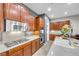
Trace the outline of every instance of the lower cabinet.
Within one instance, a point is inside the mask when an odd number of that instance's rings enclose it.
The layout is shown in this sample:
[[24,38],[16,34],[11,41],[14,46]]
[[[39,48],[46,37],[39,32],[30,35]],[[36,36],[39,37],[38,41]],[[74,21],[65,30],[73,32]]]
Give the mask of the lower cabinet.
[[0,53],[0,56],[6,56],[7,54],[7,52],[2,52],[4,53]]
[[56,37],[61,37],[63,35],[61,35],[49,34],[49,39],[53,41],[54,41]]
[[37,49],[36,48],[37,44],[36,46],[36,40],[32,41],[32,54],[34,54],[35,53]]
[[37,39],[36,41],[36,45],[37,45],[36,47],[37,51],[40,47],[40,39]]
[[0,56],[32,56],[40,47],[40,39],[36,39],[32,41],[27,43],[14,48],[9,50],[9,51],[1,53]]
[[57,35],[50,34],[49,37],[50,40],[54,41],[54,40],[56,36]]
[[32,55],[31,46],[32,45],[28,45],[28,46],[24,48],[24,56],[31,56]]
[[34,54],[40,47],[40,39],[35,39],[37,40],[32,41],[32,54]]
[[22,46],[22,45],[15,48],[9,50],[8,52],[8,56],[22,56],[23,54],[23,50]]
[[23,56],[23,50],[18,50],[20,51],[17,51],[14,53],[9,56]]

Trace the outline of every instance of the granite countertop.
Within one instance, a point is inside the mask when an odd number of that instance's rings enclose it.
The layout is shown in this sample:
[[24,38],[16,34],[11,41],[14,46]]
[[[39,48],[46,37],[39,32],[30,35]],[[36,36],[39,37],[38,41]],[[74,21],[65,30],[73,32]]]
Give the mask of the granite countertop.
[[61,39],[57,38],[56,37],[56,41],[52,42],[54,43],[52,44],[50,49],[48,53],[48,56],[79,56],[79,50],[78,52],[79,48],[79,47],[75,47],[71,46],[66,42],[68,41],[63,39],[63,42]]
[[29,40],[20,44],[18,44],[14,46],[10,47],[7,47],[3,44],[5,43],[0,43],[0,53],[4,52],[16,47],[26,43],[36,39],[40,37],[37,35],[33,35],[31,36],[26,36],[27,40],[28,38]]

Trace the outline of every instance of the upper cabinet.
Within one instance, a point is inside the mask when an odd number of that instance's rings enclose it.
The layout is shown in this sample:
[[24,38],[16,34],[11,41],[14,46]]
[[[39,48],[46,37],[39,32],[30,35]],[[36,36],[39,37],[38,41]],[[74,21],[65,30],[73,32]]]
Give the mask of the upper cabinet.
[[29,15],[29,10],[21,6],[21,10],[20,13],[21,19],[20,17],[21,21],[22,22],[24,22],[22,23],[27,22]]
[[41,17],[40,20],[40,25],[41,29],[44,28],[45,23],[43,19]]
[[[4,19],[6,20],[12,20],[13,21],[21,22],[21,23],[27,23],[28,26],[29,28],[29,31],[34,31],[35,30],[35,21],[34,21],[34,17],[30,13],[29,9],[21,5],[16,3],[4,3],[4,4],[2,4],[0,3],[0,31],[4,31]],[[3,11],[4,10],[4,12]],[[3,19],[3,18],[5,18]]]
[[20,6],[18,4],[8,3],[6,4],[5,5],[5,18],[11,20],[19,21],[20,19]]
[[66,24],[70,25],[70,21],[68,19],[67,21],[63,21],[55,22],[50,23],[50,30],[61,30],[62,26],[64,26]]
[[0,21],[3,20],[3,4],[0,3]]
[[43,27],[44,29],[44,24],[45,24],[44,20],[38,16],[36,17],[35,18],[35,30],[37,31],[42,29]]
[[29,31],[34,31],[35,29],[35,24],[34,17],[30,15],[28,21]]
[[19,4],[10,3],[6,3],[4,6],[5,10],[5,19],[13,20],[18,21],[25,23],[26,23],[29,18],[30,20],[29,15],[29,10],[28,9],[24,7]]
[[4,31],[4,25],[3,14],[3,5],[4,4],[0,3],[0,32]]

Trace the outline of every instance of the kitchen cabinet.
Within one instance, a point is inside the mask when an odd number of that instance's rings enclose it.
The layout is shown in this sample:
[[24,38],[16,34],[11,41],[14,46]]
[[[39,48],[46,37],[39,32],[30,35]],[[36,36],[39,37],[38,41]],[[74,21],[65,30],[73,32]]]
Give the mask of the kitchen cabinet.
[[4,8],[5,12],[4,10],[5,19],[13,20],[14,21],[18,21],[22,23],[27,23],[29,28],[29,31],[34,31],[35,30],[34,17],[30,15],[29,10],[29,9],[22,6],[16,3],[13,3],[9,4],[11,3],[6,3],[5,5],[4,3]]
[[37,45],[36,47],[37,51],[40,47],[40,39],[37,39],[36,41],[36,45]]
[[13,20],[17,20],[17,17],[18,13],[17,15],[18,11],[17,8],[18,10],[18,8],[17,4],[13,4],[12,2],[12,4],[8,3],[6,3],[4,9],[5,7],[5,19]]
[[0,21],[3,20],[3,5],[4,4],[0,3]]
[[40,20],[38,16],[36,17],[35,18],[35,31],[40,31]]
[[0,3],[0,32],[4,31],[4,23],[3,12],[3,5],[4,4]]
[[32,47],[31,49],[32,45],[31,47],[31,42],[29,42],[23,45],[23,55],[26,56],[31,56],[32,54]]
[[9,3],[5,3],[4,6],[4,17],[5,19],[9,19],[10,13],[10,4]]
[[7,56],[7,52],[2,52],[4,53],[0,53],[0,56]]
[[35,30],[35,26],[34,22],[35,24],[34,19],[31,15],[31,19],[30,17],[28,21],[29,31],[34,31]]
[[19,4],[16,4],[17,9],[16,7],[17,14],[16,17],[17,15],[16,20],[17,21],[19,21],[19,23],[21,19],[20,19],[21,7]]
[[35,53],[37,49],[36,48],[37,44],[36,46],[36,40],[32,41],[32,54],[34,54]]
[[40,27],[41,29],[44,28],[45,23],[43,19],[41,17],[40,20]]
[[45,24],[43,19],[42,19],[38,16],[36,17],[35,18],[35,30],[38,31],[42,29],[43,27],[44,29],[44,24]]
[[7,52],[9,52],[8,55],[11,56],[19,56],[23,55],[23,51],[22,46],[18,46],[18,47],[12,49]]
[[8,19],[17,21],[24,22],[25,22],[28,16],[27,16],[29,13],[29,11],[25,8],[22,6],[16,3],[13,3],[9,4],[11,3],[6,3],[4,9],[5,7],[5,18]]
[[21,19],[21,23],[22,22],[24,23],[28,21],[29,15],[29,10],[25,8],[22,6],[21,7],[20,15]]
[[14,53],[9,56],[23,56],[23,50],[18,50],[20,51],[17,51]]
[[31,56],[32,54],[31,46],[31,42],[29,42],[27,43],[17,47],[10,50],[9,51],[9,56]]
[[0,52],[0,56],[32,56],[40,47],[40,39],[36,39],[34,40],[24,44],[11,49],[5,52],[1,53]]
[[24,48],[24,56],[31,56],[32,54],[31,44],[29,45]]
[[53,41],[54,41],[54,40],[56,37],[57,36],[53,34],[49,34],[49,39]]
[[9,19],[15,20],[16,22],[18,14],[16,13],[18,13],[17,8],[18,10],[18,6],[15,4],[10,4],[9,10],[10,8],[9,13]]
[[32,54],[33,54],[38,50],[40,46],[40,42],[39,39],[35,39],[37,40],[32,41]]
[[50,23],[50,30],[57,30],[57,31],[62,29],[62,27],[66,24],[70,25],[70,21],[68,19],[67,21],[63,21],[55,22]]

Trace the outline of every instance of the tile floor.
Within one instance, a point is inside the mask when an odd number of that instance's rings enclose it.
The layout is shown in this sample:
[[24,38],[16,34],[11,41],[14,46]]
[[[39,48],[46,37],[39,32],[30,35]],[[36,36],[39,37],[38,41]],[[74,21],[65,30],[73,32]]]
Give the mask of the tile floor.
[[33,56],[47,56],[48,53],[51,46],[53,42],[54,41],[49,41],[41,47]]

